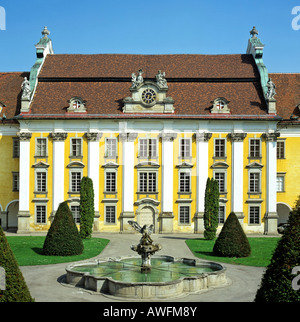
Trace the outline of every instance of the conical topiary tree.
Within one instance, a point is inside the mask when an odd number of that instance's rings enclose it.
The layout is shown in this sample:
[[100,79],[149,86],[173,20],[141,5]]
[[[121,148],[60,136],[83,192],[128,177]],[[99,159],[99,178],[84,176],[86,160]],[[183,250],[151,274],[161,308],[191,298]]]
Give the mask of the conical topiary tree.
[[262,278],[261,284],[256,294],[255,301],[258,302],[300,302],[300,291],[298,288],[298,284],[293,286],[293,280],[296,280],[296,276],[292,274],[293,268],[300,268],[300,207],[298,210],[290,213],[288,222],[289,226],[285,230],[277,245],[272,257],[271,262],[268,266]]
[[77,228],[75,223],[70,209],[67,202],[62,202],[59,206],[54,219],[48,232],[43,246],[43,252],[45,255],[66,256],[73,255],[77,255],[82,253],[84,247]]
[[87,177],[83,177],[81,181],[80,190],[80,235],[82,239],[89,238],[91,238],[93,227],[95,213],[94,206],[94,195],[93,182],[91,178]]
[[248,240],[242,228],[236,215],[232,212],[228,217],[224,224],[224,225],[214,245],[213,251],[216,255],[220,256],[229,257],[245,257],[249,256],[251,252],[251,248]]
[[207,180],[205,194],[205,198],[204,221],[204,238],[209,240],[213,240],[216,236],[216,233],[218,225],[219,202],[219,191],[218,182],[212,178],[208,178]]
[[34,302],[34,299],[32,298],[19,266],[11,249],[4,233],[0,225],[0,267],[5,270],[5,290],[0,290],[0,302]]

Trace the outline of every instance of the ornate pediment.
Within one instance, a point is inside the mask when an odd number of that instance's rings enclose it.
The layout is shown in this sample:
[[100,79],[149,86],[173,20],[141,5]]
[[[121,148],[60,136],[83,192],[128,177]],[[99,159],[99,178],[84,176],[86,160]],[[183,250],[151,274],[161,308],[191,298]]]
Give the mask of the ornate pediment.
[[171,97],[167,97],[168,86],[165,77],[165,72],[158,71],[158,73],[156,76],[156,81],[148,80],[144,80],[142,68],[138,73],[138,77],[134,72],[132,75],[132,85],[130,89],[132,96],[128,97],[123,100],[124,104],[123,111],[125,113],[174,113],[174,106],[173,108],[174,101]]

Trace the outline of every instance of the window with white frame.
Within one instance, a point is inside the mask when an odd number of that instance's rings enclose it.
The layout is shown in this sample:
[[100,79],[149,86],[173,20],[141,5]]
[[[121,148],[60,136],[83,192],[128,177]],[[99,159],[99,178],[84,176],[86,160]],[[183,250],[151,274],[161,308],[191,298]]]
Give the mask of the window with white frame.
[[71,208],[72,215],[75,223],[78,224],[80,223],[80,206],[78,205],[71,205],[70,210]]
[[19,190],[19,172],[13,172],[12,177],[13,175],[13,192],[18,192]]
[[47,222],[46,214],[47,210],[46,205],[35,205],[35,220],[37,224],[46,224]]
[[106,143],[105,150],[105,156],[108,157],[116,157],[117,155],[117,139],[115,138],[106,138],[105,145]]
[[140,172],[139,175],[139,192],[151,193],[155,193],[157,188],[157,173],[155,172]]
[[191,157],[191,139],[189,138],[181,138],[180,141],[180,157],[182,158],[186,158]]
[[214,156],[217,157],[226,157],[226,148],[225,150],[226,140],[224,139],[215,139],[214,142]]
[[219,188],[219,192],[222,193],[226,192],[226,173],[224,172],[215,172],[214,174],[214,178],[218,183]]
[[254,158],[260,158],[261,156],[261,143],[260,139],[250,139],[249,146],[249,157]]
[[107,172],[109,171],[105,172],[105,191],[108,192],[116,192],[116,172]]
[[189,172],[180,172],[179,175],[179,192],[186,193],[191,192],[191,187],[190,183],[191,179],[191,173]]
[[43,193],[47,192],[47,172],[45,171],[37,171],[35,172],[36,178],[36,187],[35,191],[38,193]]
[[71,178],[70,179],[70,192],[75,193],[80,193],[80,187],[82,176],[82,172],[80,171],[72,171],[70,174]]
[[279,192],[284,192],[285,190],[285,179],[284,174],[277,174],[276,187],[276,191]]
[[105,208],[105,222],[109,224],[115,224],[116,222],[116,206],[112,205],[106,205]]
[[254,193],[259,193],[261,192],[260,185],[260,181],[261,173],[259,172],[249,172],[249,192]]
[[47,156],[47,138],[37,138],[36,141],[36,150],[35,155],[39,157],[43,157]]
[[285,141],[283,140],[278,140],[277,143],[277,159],[284,159],[285,157]]
[[81,138],[71,138],[71,156],[76,157],[81,157],[82,155],[82,142]]
[[259,224],[260,222],[260,206],[249,206],[249,224]]
[[139,156],[143,158],[156,158],[157,156],[157,139],[153,138],[140,138],[139,141]]
[[20,142],[19,138],[13,138],[13,158],[19,158],[20,154]]
[[190,207],[185,205],[181,205],[180,207],[179,205],[179,223],[182,224],[189,224],[190,222]]
[[218,218],[218,223],[220,224],[224,224],[225,220],[225,207],[224,205],[220,205],[219,207]]

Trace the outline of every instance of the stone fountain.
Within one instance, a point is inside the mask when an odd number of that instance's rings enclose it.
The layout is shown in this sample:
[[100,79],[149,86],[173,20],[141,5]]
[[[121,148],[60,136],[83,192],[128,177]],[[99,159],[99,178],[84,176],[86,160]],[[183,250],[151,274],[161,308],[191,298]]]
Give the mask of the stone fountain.
[[141,256],[142,260],[141,271],[143,273],[151,272],[151,256],[162,249],[162,246],[159,244],[154,244],[152,238],[149,236],[153,233],[154,225],[144,225],[142,228],[137,222],[131,221],[127,222],[136,230],[140,233],[142,234],[142,236],[138,245],[131,245],[130,248]]

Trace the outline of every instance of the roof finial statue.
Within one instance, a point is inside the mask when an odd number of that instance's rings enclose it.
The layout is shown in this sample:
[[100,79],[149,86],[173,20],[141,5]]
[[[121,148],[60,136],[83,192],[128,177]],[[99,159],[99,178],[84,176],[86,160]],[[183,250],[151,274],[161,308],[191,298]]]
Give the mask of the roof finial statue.
[[28,77],[24,77],[24,80],[21,86],[22,90],[22,99],[25,100],[30,100],[31,93],[30,84],[30,83],[27,78]]
[[252,36],[252,38],[256,38],[256,37],[259,33],[255,26],[253,26],[253,28],[250,32],[250,33]]
[[168,88],[166,79],[165,78],[165,72],[161,72],[161,70],[159,70],[157,76],[156,74],[156,79],[159,86],[163,88]]
[[50,34],[50,32],[47,28],[47,26],[45,26],[42,32],[42,36],[43,34],[44,38],[48,38],[48,37]]
[[276,94],[275,88],[276,88],[275,84],[272,81],[270,77],[267,83],[267,93],[266,95],[268,99],[273,99]]
[[137,77],[135,73],[132,73],[132,80],[131,78],[132,84],[132,88],[135,88],[144,82],[143,78],[142,73],[143,75],[143,71],[144,70],[140,69],[139,68],[138,75]]

